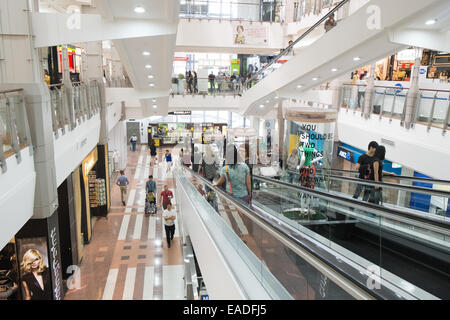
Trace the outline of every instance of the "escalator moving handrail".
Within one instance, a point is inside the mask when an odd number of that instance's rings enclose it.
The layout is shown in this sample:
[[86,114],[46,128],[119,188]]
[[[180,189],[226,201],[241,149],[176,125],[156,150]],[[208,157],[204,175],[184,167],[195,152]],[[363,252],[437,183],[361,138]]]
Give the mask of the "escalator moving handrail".
[[[427,182],[433,184],[439,184],[450,185],[450,180],[446,180],[430,178],[404,176],[392,174],[383,174],[384,177],[389,177],[395,179],[406,180],[410,180],[423,182]],[[359,171],[349,170],[340,169],[328,168],[316,168],[316,171],[333,171],[352,174],[359,175]]]
[[253,175],[253,179],[256,179],[280,186],[285,187],[308,194],[312,196],[343,204],[350,207],[366,211],[379,215],[398,216],[418,222],[426,223],[446,230],[450,229],[450,220],[438,219],[431,215],[423,216],[410,212],[406,212],[394,209],[355,199],[332,194],[325,192],[308,188],[269,178],[256,175]]
[[399,298],[398,294],[393,290],[383,285],[380,289],[372,290],[364,285],[370,277],[353,265],[337,257],[332,248],[319,246],[315,240],[308,238],[300,231],[289,226],[289,230],[285,225],[285,223],[272,215],[254,207],[250,207],[241,200],[232,196],[220,188],[216,187],[209,181],[190,168],[185,168],[193,176],[197,178],[203,183],[216,192],[231,202],[238,208],[255,218],[272,229],[277,233],[286,238],[296,246],[299,246],[308,251],[308,253],[315,257],[342,276],[347,279],[368,294],[376,298],[390,300]]
[[[407,185],[375,181],[348,177],[329,174],[324,174],[332,179],[339,180],[349,181],[364,185],[384,187],[388,189],[396,189],[405,191],[414,192],[442,197],[446,198],[450,198],[450,191],[428,188],[424,187]],[[291,170],[286,171],[299,175],[299,173]]]
[[318,26],[322,23],[330,16],[333,14],[349,1],[350,0],[343,0],[331,10],[317,22],[294,41],[293,42],[293,43],[286,48],[274,58],[263,68],[262,68],[251,77],[251,78],[244,82],[244,88],[247,83],[252,81],[252,80],[263,72],[274,63],[274,62],[279,60],[279,58],[285,55],[300,41],[304,38],[310,33]]

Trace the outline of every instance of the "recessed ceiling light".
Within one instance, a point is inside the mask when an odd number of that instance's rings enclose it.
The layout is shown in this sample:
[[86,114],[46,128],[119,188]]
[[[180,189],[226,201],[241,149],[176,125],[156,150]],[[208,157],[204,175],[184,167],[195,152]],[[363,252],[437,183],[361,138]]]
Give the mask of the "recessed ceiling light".
[[156,99],[153,99],[152,102],[156,102]]
[[271,101],[267,100],[266,99],[266,103],[269,103]]
[[264,105],[263,105],[258,106],[262,109],[263,107],[264,109]]
[[275,95],[275,99],[278,99],[280,97],[276,96]]
[[136,6],[134,9],[135,12],[138,13],[143,13],[145,12],[145,8],[141,6]]
[[157,105],[153,105],[153,108],[156,109],[157,107]]
[[145,56],[149,56],[150,54],[150,52],[146,51],[145,50],[142,54]]
[[312,78],[313,81],[317,81],[318,79],[319,78],[316,77]]
[[149,80],[150,79],[153,79],[155,77],[152,75],[148,75]]
[[151,87],[154,87],[154,84],[152,83],[148,85]]
[[436,23],[438,21],[435,19],[431,19],[427,21],[424,23],[427,25],[432,25]]
[[150,65],[146,65],[145,67],[146,69],[150,69],[153,67]]
[[297,89],[299,89],[303,87],[302,85],[297,85]]
[[332,67],[331,72],[335,72],[339,69],[334,68],[333,69]]
[[355,61],[358,61],[362,59],[360,57],[356,57],[352,59]]

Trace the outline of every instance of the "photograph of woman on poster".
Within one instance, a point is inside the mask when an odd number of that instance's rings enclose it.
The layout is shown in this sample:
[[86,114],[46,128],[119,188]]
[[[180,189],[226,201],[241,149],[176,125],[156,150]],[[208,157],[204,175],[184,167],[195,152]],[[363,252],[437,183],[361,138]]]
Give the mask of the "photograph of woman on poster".
[[52,300],[52,296],[50,274],[48,267],[45,264],[44,259],[39,250],[33,249],[29,249],[24,255],[21,264],[22,282],[23,294],[24,300]]
[[241,25],[238,25],[236,31],[237,29],[237,33],[235,37],[235,43],[238,44],[245,44],[244,29],[245,28]]

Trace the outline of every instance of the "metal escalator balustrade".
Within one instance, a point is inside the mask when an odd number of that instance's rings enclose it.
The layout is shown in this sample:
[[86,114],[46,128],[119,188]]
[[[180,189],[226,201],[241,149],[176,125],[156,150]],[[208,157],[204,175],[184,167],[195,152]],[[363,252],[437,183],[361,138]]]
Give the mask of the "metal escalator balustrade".
[[[264,261],[270,270],[294,296],[306,287],[293,288],[289,283],[298,283],[298,278],[305,279],[308,284],[317,284],[317,286],[309,289],[317,293],[317,298],[325,298],[321,295],[320,282],[328,280],[331,284],[333,294],[327,298],[332,299],[343,299],[352,297],[358,299],[437,299],[431,295],[410,283],[399,278],[373,263],[361,258],[315,233],[287,218],[278,211],[262,206],[258,202],[257,191],[254,190],[253,206],[249,207],[244,203],[231,197],[219,188],[215,188],[206,180],[196,174],[189,172],[193,184],[201,183],[213,189],[225,202],[222,207],[229,208],[225,203],[232,203],[232,206],[239,210],[239,215],[246,223],[249,234],[240,236],[246,238],[246,243],[250,243],[249,237],[259,239],[256,250],[253,246],[247,245],[258,254],[266,257]],[[370,284],[372,279],[369,270],[380,270],[380,289],[375,290]],[[263,196],[267,199],[271,196],[285,194],[280,190],[272,190]],[[298,273],[291,276],[286,271],[293,265]],[[265,248],[267,242],[277,242],[277,246]],[[357,204],[356,208],[366,210],[366,204]],[[230,219],[227,213],[219,212],[223,219]],[[348,199],[340,199],[348,208]],[[338,200],[333,199],[336,205],[340,204]],[[316,192],[308,188],[307,192]],[[309,276],[314,270],[315,276]],[[335,251],[339,247],[340,251]]]
[[283,50],[268,63],[262,68],[255,73],[248,79],[244,82],[243,89],[245,90],[249,89],[263,79],[268,75],[279,68],[282,64],[289,60],[290,57],[295,54],[294,51],[294,47],[302,42],[304,45],[308,45],[320,38],[313,32],[327,20],[330,16],[335,15],[343,16],[342,12],[344,5],[350,2],[350,0],[343,0],[320,19],[312,26]]
[[414,216],[409,213],[319,190],[299,186],[269,178],[253,176],[253,180],[257,182],[253,191],[253,205],[273,214],[293,228],[308,234],[325,246],[340,253],[354,263],[361,263],[366,267],[374,265],[380,268],[380,277],[389,281],[392,285],[401,287],[419,299],[450,298],[450,273],[450,229],[448,221]]

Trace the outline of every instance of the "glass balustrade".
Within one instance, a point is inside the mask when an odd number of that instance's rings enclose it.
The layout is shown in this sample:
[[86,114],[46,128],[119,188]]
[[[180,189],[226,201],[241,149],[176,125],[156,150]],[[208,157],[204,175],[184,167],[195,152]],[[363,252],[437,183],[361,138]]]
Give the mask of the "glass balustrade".
[[21,157],[20,152],[27,147],[31,146],[31,138],[25,106],[25,100],[22,89],[16,90],[0,91],[0,165],[3,172],[6,170],[6,164],[5,159],[14,155],[15,155],[20,162]]
[[190,82],[185,79],[173,79],[172,84],[171,94],[184,95],[197,95],[195,94],[204,95],[236,95],[241,94],[242,82],[240,78],[234,80],[230,79],[223,79],[217,78],[213,80],[206,78],[199,78],[196,83],[194,81]]

